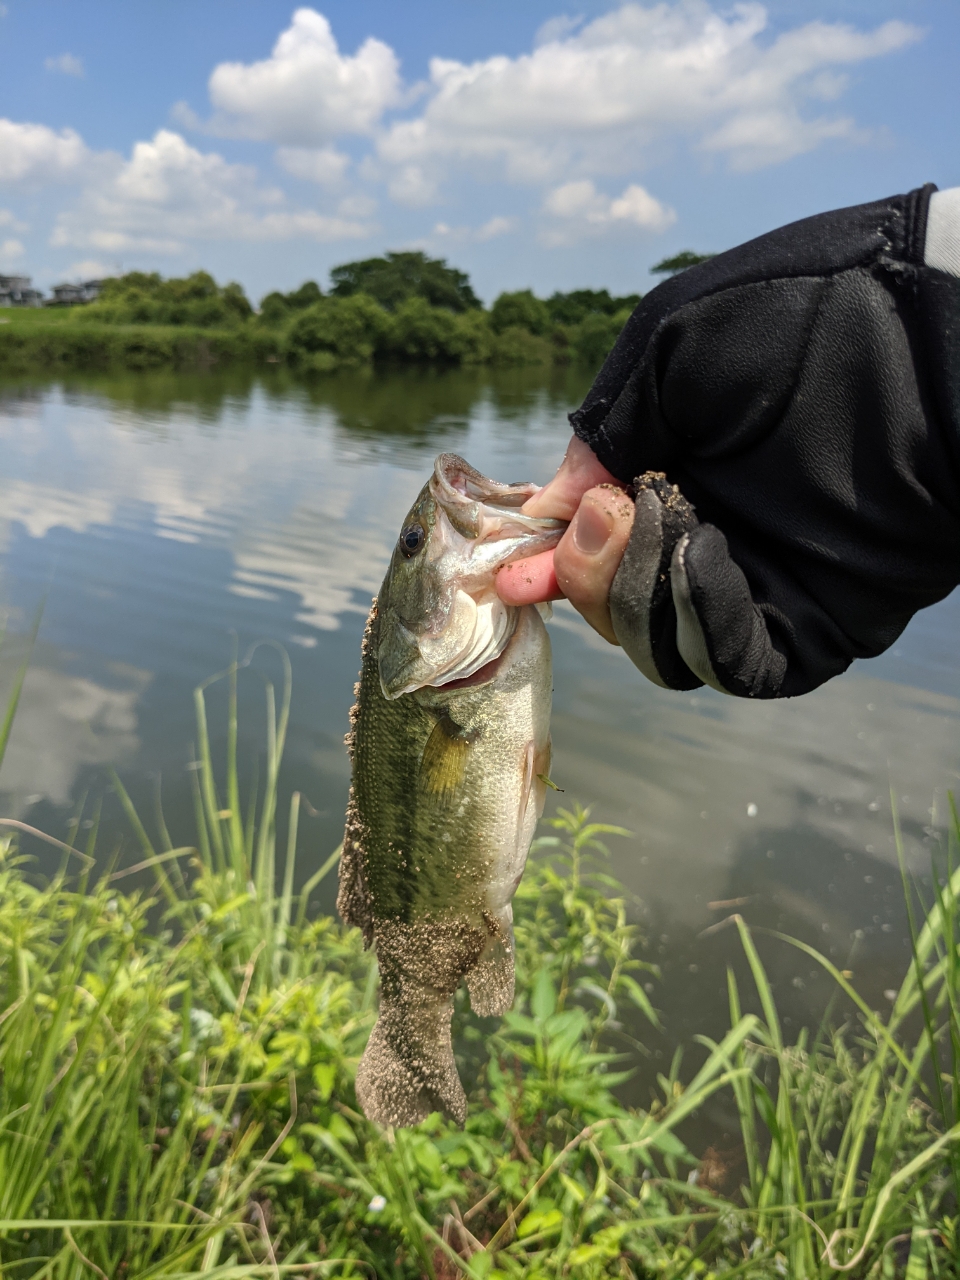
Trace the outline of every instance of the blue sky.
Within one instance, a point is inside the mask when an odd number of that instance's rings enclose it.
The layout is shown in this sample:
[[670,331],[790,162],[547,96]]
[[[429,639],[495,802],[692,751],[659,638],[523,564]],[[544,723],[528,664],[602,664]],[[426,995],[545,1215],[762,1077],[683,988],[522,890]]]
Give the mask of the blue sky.
[[942,187],[960,184],[960,8],[953,0],[791,0],[770,4],[675,0],[629,4],[488,0],[356,0],[301,7],[265,0],[4,0],[0,8],[0,271],[23,270],[41,284],[135,267],[177,275],[201,266],[245,285],[252,297],[314,277],[324,285],[330,265],[394,248],[421,247],[469,271],[481,296],[528,285],[540,293],[591,285],[626,294],[651,287],[650,264],[677,249],[719,250],[793,218],[934,181]]

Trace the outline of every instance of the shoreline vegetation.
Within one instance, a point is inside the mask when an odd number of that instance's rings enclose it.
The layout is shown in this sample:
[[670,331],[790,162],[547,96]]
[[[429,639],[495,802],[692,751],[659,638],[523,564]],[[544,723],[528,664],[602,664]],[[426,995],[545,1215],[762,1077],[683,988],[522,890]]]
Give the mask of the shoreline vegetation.
[[255,312],[239,284],[219,285],[203,270],[176,280],[136,271],[105,281],[97,301],[67,308],[4,308],[0,315],[0,372],[82,369],[210,369],[238,363],[259,366],[282,364],[308,376],[381,363],[400,365],[493,366],[571,364],[599,368],[641,295],[613,297],[605,290],[578,290],[541,299],[528,290],[501,293],[489,308],[483,308],[464,273],[420,252],[403,252],[334,267],[326,294],[311,280],[290,293],[269,292]]
[[[242,795],[237,772],[237,681],[247,662],[229,667],[225,759],[211,753],[205,683],[196,690],[195,827],[188,846],[174,846],[161,812],[142,819],[116,776],[111,799],[126,811],[132,839],[123,854],[98,849],[99,802],[81,804],[61,839],[42,836],[63,857],[59,872],[42,879],[27,856],[37,835],[6,821],[0,835],[0,1274],[49,1280],[360,1276],[397,1280],[630,1280],[699,1278],[909,1280],[960,1276],[960,974],[956,811],[925,903],[904,870],[913,944],[891,1007],[881,1015],[859,994],[852,977],[808,945],[777,936],[764,944],[793,948],[831,977],[837,996],[820,1026],[786,1037],[753,931],[736,915],[744,963],[728,975],[729,1028],[719,1041],[702,1037],[658,1076],[645,1108],[625,1106],[616,1093],[643,1052],[643,1029],[658,1027],[655,978],[622,888],[607,874],[603,838],[628,834],[596,822],[577,804],[560,810],[537,842],[516,899],[517,1001],[503,1020],[477,1019],[459,992],[454,1025],[459,1068],[471,1101],[463,1131],[434,1117],[411,1131],[386,1130],[363,1119],[352,1091],[356,1065],[373,1022],[377,970],[358,933],[317,910],[310,897],[336,868],[337,849],[296,890],[300,796],[280,796],[278,782],[291,698],[290,667],[281,653],[282,680],[266,685],[265,765],[252,795]],[[728,1149],[698,1149],[697,1118],[721,1108],[734,1137]],[[0,761],[13,721],[22,668],[0,734]]]

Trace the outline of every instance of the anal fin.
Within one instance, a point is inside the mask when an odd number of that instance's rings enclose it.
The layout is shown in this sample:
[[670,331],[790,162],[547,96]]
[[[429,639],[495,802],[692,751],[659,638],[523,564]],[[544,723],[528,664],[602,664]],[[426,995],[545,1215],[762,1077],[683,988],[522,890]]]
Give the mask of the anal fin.
[[515,984],[515,949],[512,926],[512,914],[508,906],[501,916],[483,915],[489,936],[477,964],[465,977],[473,1011],[480,1016],[500,1016],[513,1005]]

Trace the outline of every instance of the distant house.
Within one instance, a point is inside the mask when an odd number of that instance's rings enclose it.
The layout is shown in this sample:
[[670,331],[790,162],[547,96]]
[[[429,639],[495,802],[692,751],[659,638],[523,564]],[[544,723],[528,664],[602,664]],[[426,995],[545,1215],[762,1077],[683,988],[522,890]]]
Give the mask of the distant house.
[[99,296],[104,282],[100,280],[91,280],[80,283],[65,283],[53,286],[51,291],[53,296],[45,305],[52,306],[69,306],[92,302]]
[[0,275],[0,307],[40,307],[43,302],[43,295],[41,291],[31,287],[31,278],[27,276],[12,276]]

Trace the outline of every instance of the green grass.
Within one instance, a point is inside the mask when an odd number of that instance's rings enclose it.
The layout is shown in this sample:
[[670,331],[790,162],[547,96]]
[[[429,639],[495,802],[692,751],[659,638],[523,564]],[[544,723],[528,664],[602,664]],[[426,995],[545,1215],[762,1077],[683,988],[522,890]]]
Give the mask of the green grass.
[[31,329],[72,322],[72,308],[22,307],[1,307],[0,312],[0,324],[8,325],[15,329]]
[[0,325],[0,372],[16,374],[41,369],[46,371],[127,369],[138,371],[166,368],[181,370],[209,369],[239,363],[259,365],[278,358],[279,343],[274,333],[251,326],[222,330],[160,325],[116,325],[80,320],[79,315],[69,309],[3,309],[11,316],[10,324]]
[[[616,1093],[637,1059],[621,1028],[658,1023],[647,985],[654,980],[623,891],[606,872],[603,839],[618,834],[576,805],[560,810],[538,842],[516,900],[518,997],[503,1020],[477,1020],[460,999],[454,1029],[471,1108],[463,1131],[433,1119],[411,1131],[380,1130],[357,1113],[352,1080],[376,1008],[376,969],[357,932],[310,908],[316,884],[335,871],[334,851],[297,892],[299,796],[280,796],[278,781],[290,706],[289,666],[280,689],[266,685],[267,767],[256,794],[241,795],[237,773],[236,666],[232,666],[225,760],[211,758],[204,686],[196,691],[195,847],[173,848],[161,814],[142,822],[118,780],[113,784],[139,849],[122,866],[98,849],[98,807],[79,810],[63,844],[61,869],[46,881],[32,871],[10,826],[0,843],[0,1275],[50,1278],[325,1275],[400,1278],[707,1277],[956,1277],[960,1038],[957,923],[956,815],[945,870],[925,908],[904,880],[915,914],[913,958],[889,1015],[878,1016],[823,955],[785,938],[829,972],[851,1015],[786,1040],[751,931],[738,921],[757,1016],[740,1010],[748,994],[730,974],[730,1031],[717,1043],[701,1038],[694,1070],[675,1058],[646,1110],[625,1107]],[[741,1125],[743,1177],[721,1193],[684,1137],[708,1098],[733,1100]],[[277,815],[282,803],[288,836],[277,848]]]

